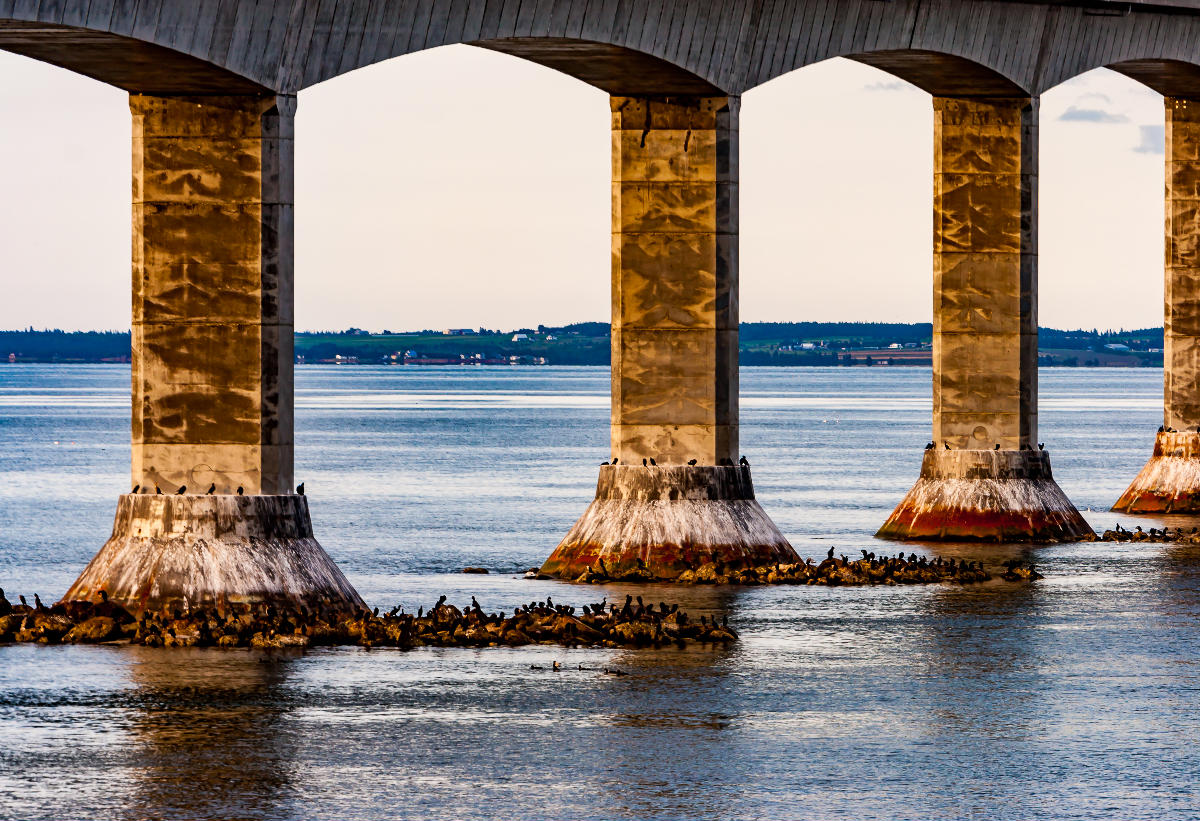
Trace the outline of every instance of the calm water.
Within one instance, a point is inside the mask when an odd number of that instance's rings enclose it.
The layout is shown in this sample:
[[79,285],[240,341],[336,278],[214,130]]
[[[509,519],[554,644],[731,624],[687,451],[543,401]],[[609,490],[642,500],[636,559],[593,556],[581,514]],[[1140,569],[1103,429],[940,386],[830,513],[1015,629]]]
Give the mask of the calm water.
[[[651,596],[682,600],[690,611],[727,613],[744,640],[727,650],[602,651],[559,648],[395,651],[321,650],[294,656],[108,647],[0,646],[0,817],[43,818],[911,818],[1194,818],[1200,810],[1195,784],[1200,751],[1200,549],[1082,543],[1036,550],[1047,579],[1032,586],[651,590]],[[441,592],[500,610],[547,594],[576,604],[624,594],[626,587],[583,588],[517,579],[517,571],[539,564],[588,503],[607,444],[608,376],[604,369],[303,369],[297,373],[297,478],[306,482],[317,536],[369,602],[429,606]],[[929,431],[929,370],[744,369],[741,447],[753,464],[759,499],[802,555],[889,549],[871,536],[914,480]],[[5,366],[0,366],[0,582],[8,592],[59,596],[107,537],[116,500],[128,481],[128,370],[115,366]],[[1059,482],[1096,527],[1117,521],[1107,510],[1146,459],[1162,412],[1160,371],[1043,370],[1040,426]],[[621,666],[632,675],[615,679],[578,666]],[[455,573],[466,564],[494,568],[486,578]],[[557,674],[529,670],[555,658],[568,668]]]

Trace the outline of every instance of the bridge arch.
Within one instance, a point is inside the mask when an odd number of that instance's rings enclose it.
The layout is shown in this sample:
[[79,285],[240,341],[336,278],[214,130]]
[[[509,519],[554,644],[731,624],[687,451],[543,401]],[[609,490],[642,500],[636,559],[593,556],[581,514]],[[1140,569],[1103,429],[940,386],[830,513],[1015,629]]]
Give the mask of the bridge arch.
[[0,49],[48,63],[137,94],[156,95],[268,94],[273,92],[262,84],[210,61],[139,38],[84,27],[0,18]]

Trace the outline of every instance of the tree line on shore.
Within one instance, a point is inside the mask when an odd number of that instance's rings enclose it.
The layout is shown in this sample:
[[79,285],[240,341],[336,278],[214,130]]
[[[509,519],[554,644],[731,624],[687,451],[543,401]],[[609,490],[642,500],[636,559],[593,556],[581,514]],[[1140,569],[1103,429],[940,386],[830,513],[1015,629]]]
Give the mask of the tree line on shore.
[[[409,359],[471,359],[492,361],[541,357],[550,365],[608,365],[610,360],[609,325],[603,321],[510,330],[462,329],[370,332],[355,328],[338,331],[311,331],[296,333],[295,349],[299,362],[354,361],[363,364],[404,361],[406,353],[417,354]],[[870,364],[861,356],[851,358],[850,351],[901,349],[909,351],[927,350],[933,334],[929,323],[807,322],[755,322],[741,324],[739,360],[744,365],[815,365]],[[1038,329],[1043,364],[1093,366],[1113,365],[1162,366],[1163,331],[1161,327],[1127,331]],[[130,332],[126,331],[27,330],[0,331],[0,362],[128,362],[130,357]]]

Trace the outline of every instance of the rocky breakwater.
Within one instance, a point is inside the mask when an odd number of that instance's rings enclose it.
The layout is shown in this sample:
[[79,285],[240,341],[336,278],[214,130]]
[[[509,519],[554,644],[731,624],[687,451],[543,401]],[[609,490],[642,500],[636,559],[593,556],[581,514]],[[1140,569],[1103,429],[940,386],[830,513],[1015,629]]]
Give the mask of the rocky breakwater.
[[1161,529],[1151,527],[1144,530],[1141,526],[1137,526],[1132,530],[1126,529],[1119,523],[1112,529],[1105,530],[1102,535],[1092,541],[1119,542],[1142,542],[1192,544],[1200,544],[1200,528],[1194,526],[1189,529],[1180,527],[1172,528],[1168,526]]
[[[811,558],[801,563],[777,564],[747,568],[732,567],[715,563],[707,563],[681,574],[674,582],[685,584],[866,586],[877,585],[948,583],[968,584],[989,581],[995,577],[980,562],[948,560],[900,553],[895,556],[877,556],[864,550],[861,558],[851,559],[844,555],[835,557],[831,549],[825,560],[817,564]],[[656,581],[647,568],[639,568],[616,577],[610,577],[598,566],[589,569],[576,580],[580,583],[631,582]],[[1018,560],[1005,562],[1001,578],[1007,581],[1031,581],[1043,578],[1033,567]]]
[[32,606],[22,596],[18,605],[11,604],[0,589],[0,642],[30,642],[46,644],[121,642],[158,647],[248,647],[265,649],[347,645],[409,649],[425,646],[454,647],[524,646],[533,644],[612,647],[652,647],[693,642],[721,643],[737,640],[737,632],[726,623],[703,617],[694,621],[674,603],[645,604],[628,596],[622,606],[610,605],[606,600],[579,608],[554,603],[550,598],[517,607],[512,614],[485,612],[473,596],[470,606],[459,609],[442,598],[430,609],[411,614],[398,607],[382,615],[377,609],[350,611],[325,605],[292,607],[267,603],[230,605],[134,614],[102,595],[97,602],[70,601],[46,607],[37,596]]

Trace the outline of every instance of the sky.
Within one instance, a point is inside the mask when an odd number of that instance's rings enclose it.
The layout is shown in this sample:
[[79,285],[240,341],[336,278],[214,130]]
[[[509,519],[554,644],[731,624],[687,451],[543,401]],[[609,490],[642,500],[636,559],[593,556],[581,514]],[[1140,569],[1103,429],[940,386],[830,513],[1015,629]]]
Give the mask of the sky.
[[[454,327],[510,328],[608,319],[610,310],[610,145],[607,95],[579,81],[514,57],[467,46],[449,46],[390,60],[319,84],[299,94],[296,153],[296,329],[364,328],[375,331]],[[741,321],[931,321],[932,117],[929,95],[876,69],[836,58],[792,72],[744,94],[741,121]],[[127,329],[130,323],[130,120],[125,92],[61,69],[0,51],[0,249],[0,328]],[[1163,108],[1159,94],[1103,68],[1061,84],[1041,97],[1039,324],[1059,328],[1140,328],[1162,324]]]

